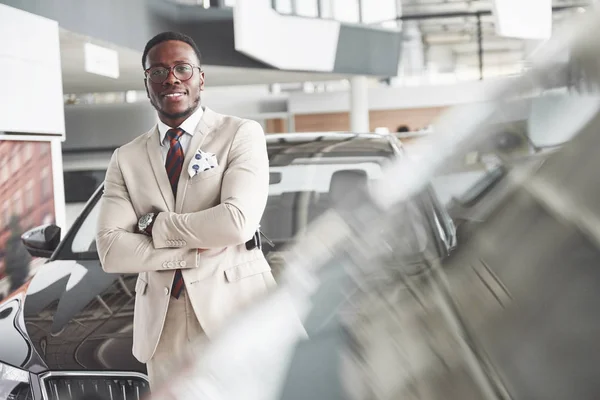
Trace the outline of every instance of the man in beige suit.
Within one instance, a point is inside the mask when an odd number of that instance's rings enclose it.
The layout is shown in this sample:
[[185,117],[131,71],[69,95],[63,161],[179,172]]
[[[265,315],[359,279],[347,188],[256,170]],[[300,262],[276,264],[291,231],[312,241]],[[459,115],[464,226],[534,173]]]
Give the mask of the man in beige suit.
[[200,66],[200,54],[192,38],[177,33],[165,32],[148,41],[143,57],[147,95],[160,116],[157,126],[114,152],[107,172],[98,225],[97,247],[104,270],[113,273],[138,273],[134,319],[133,354],[139,360],[147,364],[151,387],[156,389],[172,372],[173,360],[189,351],[192,342],[215,334],[232,315],[273,288],[275,284],[268,264],[253,239],[266,205],[269,175],[266,143],[261,126],[256,122],[219,114],[200,105],[200,94],[204,86],[204,75]]

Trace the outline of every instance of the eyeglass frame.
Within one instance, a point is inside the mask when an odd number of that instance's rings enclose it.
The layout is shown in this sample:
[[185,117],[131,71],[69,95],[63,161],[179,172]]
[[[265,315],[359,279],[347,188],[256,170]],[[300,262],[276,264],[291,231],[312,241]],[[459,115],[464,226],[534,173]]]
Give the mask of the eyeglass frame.
[[[200,73],[204,72],[200,66],[196,65],[186,62],[181,62],[176,64],[171,67],[161,66],[152,66],[144,70],[145,78],[156,84],[161,84],[165,82],[172,73],[174,77],[183,82],[190,80],[194,76],[193,71],[196,67]],[[169,70],[164,80],[160,82],[156,82],[149,78],[149,71],[153,68],[163,68]],[[175,75],[174,69],[181,65],[188,65],[192,67],[192,75],[187,79],[183,80]]]

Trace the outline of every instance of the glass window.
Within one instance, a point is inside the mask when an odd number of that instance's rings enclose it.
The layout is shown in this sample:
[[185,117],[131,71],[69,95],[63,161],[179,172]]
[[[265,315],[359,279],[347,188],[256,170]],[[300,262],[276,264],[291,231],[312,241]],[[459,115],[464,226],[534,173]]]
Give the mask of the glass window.
[[318,8],[318,4],[316,0],[295,0],[295,14],[300,16],[311,17],[315,17],[315,18],[319,16]]
[[100,201],[96,201],[92,209],[83,222],[75,234],[71,247],[72,253],[81,253],[91,251],[96,251],[96,230],[98,217],[100,209]]
[[71,203],[86,203],[95,191],[102,183],[105,177],[106,170],[100,170],[70,171],[64,171],[65,202],[68,204]]
[[20,148],[15,146],[14,153],[11,162],[11,169],[13,174],[17,172],[19,169],[21,165],[21,161],[20,154],[19,152]]
[[277,12],[284,14],[292,14],[293,9],[292,4],[292,0],[274,0],[274,7]]
[[52,214],[45,214],[43,220],[42,225],[46,225],[53,224],[54,222],[54,218]]
[[10,202],[11,201],[7,200],[4,202],[3,209],[3,224],[5,227],[9,225],[11,215],[10,210]]
[[51,178],[49,172],[49,168],[45,166],[42,170],[41,175],[41,195],[44,199],[50,196],[51,190],[51,183],[52,185]]
[[33,144],[31,143],[26,143],[24,149],[24,157],[25,161],[27,161],[31,159],[33,154]]
[[34,184],[33,180],[30,180],[27,184],[25,190],[25,201],[26,209],[30,211],[33,207],[34,203]]
[[332,19],[333,17],[333,7],[332,0],[320,0],[319,5],[320,17],[324,19]]
[[8,160],[9,159],[5,158],[1,160],[0,161],[0,170],[1,168],[0,175],[0,184],[6,182],[8,179],[10,173]]
[[360,22],[360,9],[359,5],[358,0],[332,0],[333,18],[336,20],[343,22],[357,23]]
[[361,6],[362,22],[365,23],[373,23],[385,21],[394,20],[397,16],[396,0],[384,0],[370,1],[362,0]]
[[40,145],[40,154],[44,154],[48,152],[49,152],[50,148],[50,143],[45,142],[41,142]]
[[21,191],[19,190],[13,195],[13,199],[14,213],[15,214],[20,216],[23,212],[23,208]]
[[270,180],[268,201],[261,223],[262,230],[277,245],[283,245],[304,231],[308,224],[313,221],[334,205],[344,201],[344,196],[360,185],[364,185],[381,177],[383,168],[395,155],[394,150],[386,138],[359,138],[330,136],[315,140],[309,139],[268,144],[270,167]]

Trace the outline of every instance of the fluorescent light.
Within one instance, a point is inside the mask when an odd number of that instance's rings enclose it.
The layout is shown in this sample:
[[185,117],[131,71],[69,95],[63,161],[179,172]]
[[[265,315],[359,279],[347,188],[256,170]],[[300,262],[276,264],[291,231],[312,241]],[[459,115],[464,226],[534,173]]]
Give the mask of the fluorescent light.
[[89,43],[85,43],[84,47],[85,67],[85,71],[91,73],[108,77],[115,79],[118,79],[120,75],[119,70],[119,66],[118,53],[114,50]]

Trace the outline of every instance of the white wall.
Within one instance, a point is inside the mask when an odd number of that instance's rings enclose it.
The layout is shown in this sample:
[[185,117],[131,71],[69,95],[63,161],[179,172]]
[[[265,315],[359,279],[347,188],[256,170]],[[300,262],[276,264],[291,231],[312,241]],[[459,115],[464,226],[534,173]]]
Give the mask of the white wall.
[[64,122],[62,80],[60,59],[59,30],[57,22],[4,5],[0,3],[0,63],[7,74],[3,74],[0,96],[0,131],[45,134],[64,135]]

